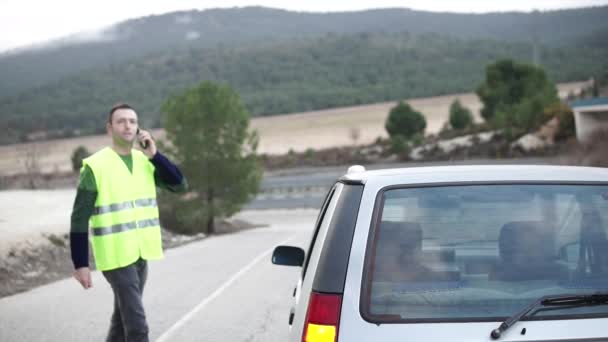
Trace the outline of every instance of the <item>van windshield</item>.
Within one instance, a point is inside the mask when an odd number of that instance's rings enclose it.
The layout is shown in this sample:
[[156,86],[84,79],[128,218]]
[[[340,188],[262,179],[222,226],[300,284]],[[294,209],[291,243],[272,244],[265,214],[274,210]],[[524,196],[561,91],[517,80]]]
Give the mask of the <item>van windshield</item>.
[[[378,198],[377,220],[372,224],[363,280],[361,301],[362,315],[370,322],[441,321],[486,321],[504,319],[542,296],[567,293],[580,294],[608,290],[608,185],[560,185],[503,184],[499,185],[479,185],[387,189]],[[553,308],[539,311],[526,319],[536,319],[608,316],[608,306],[587,306],[578,308]]]

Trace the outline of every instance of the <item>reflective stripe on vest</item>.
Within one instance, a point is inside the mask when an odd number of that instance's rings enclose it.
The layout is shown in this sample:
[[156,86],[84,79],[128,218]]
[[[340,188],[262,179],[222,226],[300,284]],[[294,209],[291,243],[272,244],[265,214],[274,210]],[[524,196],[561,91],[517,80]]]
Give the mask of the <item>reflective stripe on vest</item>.
[[157,202],[155,198],[148,198],[144,199],[138,199],[134,201],[128,201],[120,203],[110,204],[108,205],[98,206],[94,208],[93,215],[98,215],[130,209],[142,207],[157,207]]
[[148,220],[134,221],[115,225],[108,227],[97,227],[93,229],[93,235],[100,236],[118,233],[138,228],[140,229],[159,226],[160,224],[159,219],[146,219]]

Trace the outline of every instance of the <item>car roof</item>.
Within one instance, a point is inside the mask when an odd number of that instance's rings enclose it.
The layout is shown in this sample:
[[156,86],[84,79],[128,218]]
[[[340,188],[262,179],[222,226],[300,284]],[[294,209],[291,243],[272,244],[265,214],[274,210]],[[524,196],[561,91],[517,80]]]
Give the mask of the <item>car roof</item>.
[[339,179],[343,182],[365,184],[371,181],[382,185],[407,184],[448,183],[475,182],[567,182],[571,183],[582,182],[608,182],[608,168],[572,166],[540,165],[468,165],[466,166],[443,166],[421,167],[401,168],[364,171],[362,167],[351,167],[349,172]]

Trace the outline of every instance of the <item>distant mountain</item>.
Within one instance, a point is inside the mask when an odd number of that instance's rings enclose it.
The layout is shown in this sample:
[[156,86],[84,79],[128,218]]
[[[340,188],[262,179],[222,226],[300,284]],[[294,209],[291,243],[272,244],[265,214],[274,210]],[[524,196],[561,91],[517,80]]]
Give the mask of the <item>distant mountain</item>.
[[545,46],[570,46],[584,35],[608,29],[608,6],[591,8],[526,13],[457,14],[451,13],[438,13],[400,9],[387,9],[337,13],[304,13],[257,7],[177,12],[125,21],[93,37],[76,36],[49,43],[43,48],[28,49],[0,55],[0,98],[5,97],[67,77],[89,69],[97,69],[132,61],[156,54],[164,54],[192,49],[262,42],[269,43],[290,38],[320,37],[329,33],[340,34],[367,33],[392,33],[407,32],[413,35],[432,33],[466,39],[489,39],[512,42],[530,42],[534,40]]
[[[31,132],[43,131],[56,136],[93,133],[101,131],[109,104],[124,100],[136,106],[145,127],[159,127],[161,122],[160,105],[170,95],[205,80],[229,84],[239,92],[247,108],[256,116],[318,109],[469,91],[475,88],[483,78],[485,65],[503,57],[531,63],[534,49],[531,44],[483,39],[461,39],[432,33],[415,35],[407,33],[359,33],[343,35],[331,34],[315,38],[295,38],[257,44],[249,43],[222,47],[170,49],[130,61],[83,72],[0,100],[0,127],[7,127],[0,136],[0,144],[25,141]],[[586,79],[608,68],[608,48],[586,44],[581,46],[557,47],[537,46],[539,60],[553,81],[570,81]],[[602,41],[599,32],[587,36],[583,41]],[[608,35],[603,35],[603,41],[608,41]]]

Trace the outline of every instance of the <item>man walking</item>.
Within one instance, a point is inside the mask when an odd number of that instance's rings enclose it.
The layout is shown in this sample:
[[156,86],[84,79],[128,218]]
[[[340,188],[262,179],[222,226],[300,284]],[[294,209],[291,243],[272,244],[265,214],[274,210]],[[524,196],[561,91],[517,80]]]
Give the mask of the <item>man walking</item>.
[[[156,187],[159,186],[174,192],[186,191],[186,182],[179,169],[157,150],[156,145],[149,132],[139,130],[137,112],[127,104],[118,104],[110,110],[106,126],[108,134],[112,137],[112,146],[103,149],[83,160],[79,184],[72,214],[70,238],[72,259],[75,268],[74,276],[85,290],[92,287],[88,256],[89,226],[92,234],[91,242],[96,266],[108,281],[114,293],[114,309],[106,342],[125,341],[131,342],[148,341],[148,327],[142,301],[142,295],[147,276],[147,260],[159,259],[163,257],[158,209],[156,199]],[[142,152],[132,148],[135,142],[141,143]]]

